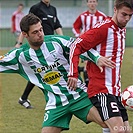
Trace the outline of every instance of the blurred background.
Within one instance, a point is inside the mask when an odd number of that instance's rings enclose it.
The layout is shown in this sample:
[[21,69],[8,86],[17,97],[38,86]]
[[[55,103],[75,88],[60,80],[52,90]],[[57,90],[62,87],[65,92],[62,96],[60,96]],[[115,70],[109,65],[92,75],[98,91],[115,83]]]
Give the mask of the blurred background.
[[[11,26],[11,17],[12,13],[16,10],[19,3],[20,3],[24,4],[24,9],[23,11],[25,15],[28,13],[30,7],[35,4],[39,2],[40,0],[0,0],[0,49],[5,49],[9,48],[14,47],[15,39],[14,35],[10,32]],[[65,35],[74,36],[72,32],[72,25],[75,20],[80,13],[87,10],[86,0],[51,0],[51,5],[55,6],[57,9],[57,11],[58,17],[63,27],[64,36]],[[99,0],[99,2],[98,9],[106,14],[106,15],[111,16],[112,16],[113,12],[113,0]],[[127,27],[127,31],[126,46],[130,47],[133,46],[133,17],[128,24]]]

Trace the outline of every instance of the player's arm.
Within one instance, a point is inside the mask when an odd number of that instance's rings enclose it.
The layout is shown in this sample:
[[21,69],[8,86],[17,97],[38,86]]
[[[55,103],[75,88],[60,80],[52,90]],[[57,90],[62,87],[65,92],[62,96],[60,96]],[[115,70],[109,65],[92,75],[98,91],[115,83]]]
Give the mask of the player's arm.
[[[101,30],[94,29],[92,30],[90,30],[85,33],[79,38],[78,38],[73,42],[75,43],[72,43],[70,50],[70,67],[68,77],[69,75],[68,82],[68,87],[74,89],[76,89],[76,84],[78,76],[78,70],[79,58],[80,54],[81,54],[89,50],[99,44],[104,40],[106,36],[102,35],[105,34],[99,31]],[[108,60],[109,57],[105,57],[103,57],[108,59],[106,60],[105,61],[105,62],[101,62],[105,65],[109,66],[110,62],[108,65],[109,58]],[[104,61],[103,59],[104,58],[98,58],[103,60],[100,61]],[[98,63],[100,64],[101,63],[97,62]]]
[[78,16],[78,17],[73,24],[73,26],[72,30],[75,36],[75,37],[79,37],[81,33],[82,24],[80,16]]
[[[21,46],[23,43],[24,37],[22,33],[23,32],[21,32],[18,38],[18,40],[15,46],[17,48],[21,47]],[[36,15],[37,9],[35,5],[31,7],[29,11],[29,13],[32,13]]]
[[96,64],[97,64],[97,60],[101,57],[99,53],[97,51],[92,48],[90,50],[80,55],[80,57],[81,59],[91,61],[95,63]]
[[[102,67],[104,66],[112,68],[114,68],[114,64],[115,65],[113,61],[109,60],[110,57],[104,57],[100,55],[99,54],[97,51],[91,48],[90,50],[80,55],[80,58],[84,60],[89,60],[93,62],[98,66],[101,71],[102,71]],[[67,36],[57,36],[57,38],[59,37],[61,43],[60,44],[64,50],[64,53],[65,51],[67,56],[69,52],[70,53],[71,46],[73,43],[75,39],[76,38],[74,38]]]
[[17,48],[21,47],[24,39],[24,37],[22,33],[23,32],[21,32],[18,38],[18,40],[15,46]]
[[101,71],[104,70],[102,68],[103,66],[108,67],[113,69],[115,67],[115,63],[108,58],[112,58],[110,56],[106,57],[101,56],[97,51],[92,48],[90,50],[80,55],[80,59],[81,58],[86,61],[88,61],[88,60],[93,62],[98,66]]
[[55,32],[59,35],[63,35],[62,27],[61,29],[60,27],[56,29]]
[[81,54],[89,50],[99,44],[100,44],[101,40],[101,35],[98,33],[100,32],[95,29],[92,30],[89,30],[74,41],[74,43],[72,43],[70,50],[70,63],[69,76],[72,77],[78,78],[78,70],[79,58],[80,54]]
[[15,49],[11,51],[8,51],[10,52],[4,55],[0,56],[0,72],[5,73],[17,73],[19,69],[18,65],[18,61],[16,57],[16,51],[18,50]]
[[[90,50],[81,55],[80,54],[80,58],[84,59],[86,62],[88,60],[94,62],[99,68],[102,73],[103,69],[103,66],[106,67],[112,68],[112,70],[115,66],[115,62],[114,62],[109,59],[111,56],[105,57],[104,57],[100,55],[99,54],[98,52],[93,49],[90,49]],[[77,78],[73,77],[69,77],[68,80],[68,86],[71,90],[75,90],[77,86]]]
[[55,15],[55,19],[56,17],[54,24],[54,29],[56,33],[56,34],[61,35],[63,35],[62,26],[59,20],[57,15],[57,11],[55,7],[53,7],[54,9]]
[[13,33],[14,32],[15,20],[15,15],[13,14],[11,18],[11,32]]

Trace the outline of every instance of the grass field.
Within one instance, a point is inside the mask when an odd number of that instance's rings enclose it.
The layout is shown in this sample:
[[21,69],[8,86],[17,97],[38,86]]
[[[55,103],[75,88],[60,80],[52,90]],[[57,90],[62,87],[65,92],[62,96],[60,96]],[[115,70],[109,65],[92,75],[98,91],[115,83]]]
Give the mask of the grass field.
[[[27,81],[18,75],[14,74],[0,74],[0,133],[40,133],[41,129],[41,125],[43,120],[43,116],[44,112],[45,102],[43,94],[36,86],[31,93],[29,97],[33,106],[36,108],[29,110],[28,110],[18,104],[18,100],[22,93],[27,82]],[[128,86],[133,84],[133,63],[132,65],[133,57],[133,48],[129,47],[131,48],[126,48],[126,50],[122,68],[122,89],[123,89]],[[70,125],[70,130],[68,131],[63,131],[63,133],[100,133],[102,132],[101,127],[94,123],[92,123],[88,125],[85,124],[76,118],[74,116],[73,118]],[[133,131],[133,112],[129,111],[128,110],[130,125]],[[6,52],[7,51],[0,51],[0,55]]]

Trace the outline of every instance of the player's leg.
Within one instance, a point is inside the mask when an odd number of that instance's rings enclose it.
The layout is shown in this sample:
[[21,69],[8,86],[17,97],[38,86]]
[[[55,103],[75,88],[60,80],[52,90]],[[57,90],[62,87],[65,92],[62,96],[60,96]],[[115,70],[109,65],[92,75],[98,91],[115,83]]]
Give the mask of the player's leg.
[[75,103],[73,107],[72,105],[70,110],[72,110],[71,113],[72,111],[74,115],[78,118],[86,123],[86,124],[90,122],[94,122],[98,124],[102,127],[107,127],[106,125],[102,120],[98,112],[98,111],[94,105],[93,107],[93,105],[89,98],[87,97],[89,96],[85,97],[80,100],[76,102],[76,101],[75,99]]
[[19,103],[24,106],[24,107],[29,109],[33,108],[31,105],[29,99],[28,101],[28,97],[30,93],[35,85],[30,82],[28,82],[24,91],[20,99],[19,98]]
[[125,109],[121,102],[121,97],[116,97],[118,106],[121,113],[122,118],[124,123],[124,129],[125,133],[131,133],[132,132],[132,128],[129,123],[128,118],[127,110]]
[[125,133],[131,133],[132,131],[132,127],[130,126],[128,121],[124,121]]
[[83,73],[84,67],[82,67],[78,66],[78,72],[80,75],[82,71]]
[[91,63],[88,61],[84,61],[85,64],[84,67],[83,75],[84,81],[87,87],[88,87],[89,80],[86,68],[88,63]]
[[30,93],[35,85],[30,82],[28,82],[24,91],[21,97],[23,100],[27,100]]
[[61,106],[54,109],[47,110],[44,115],[44,120],[42,125],[43,129],[42,127],[42,133],[59,133],[63,130],[68,130],[69,128],[69,124],[72,117],[71,111],[70,113],[69,110],[69,105],[65,105],[67,106]]
[[[121,117],[121,112],[117,103],[117,100],[115,96],[109,94],[105,94],[101,93],[96,96],[91,98],[92,103],[93,103],[98,110],[100,115],[102,119],[106,124],[109,128],[111,133],[125,133],[125,130],[123,130],[124,125],[122,115]],[[127,114],[126,117],[128,117]]]
[[89,80],[88,76],[87,71],[85,71],[83,72],[84,78],[84,80],[87,87],[88,87]]
[[40,133],[59,133],[63,130],[61,128],[55,127],[44,127],[43,129],[42,127],[42,132]]
[[110,130],[111,133],[125,133],[125,132],[122,127],[124,127],[124,123],[123,122],[122,117],[118,116],[120,117],[116,116],[118,117],[112,117],[105,121],[104,121],[108,126]]
[[90,110],[87,116],[87,120],[94,122],[100,125],[101,127],[106,128],[107,126],[106,125],[101,118],[99,114],[99,113],[95,107],[94,105]]
[[111,126],[112,131],[115,133],[116,132],[117,133],[121,132],[119,133],[131,133],[131,129],[128,121],[128,117],[126,109],[125,109],[121,103],[121,98],[119,97],[115,97],[117,105],[118,106],[114,108],[117,108],[118,107],[120,113],[120,117],[116,117],[118,116],[110,118],[109,120],[105,121],[106,124]]

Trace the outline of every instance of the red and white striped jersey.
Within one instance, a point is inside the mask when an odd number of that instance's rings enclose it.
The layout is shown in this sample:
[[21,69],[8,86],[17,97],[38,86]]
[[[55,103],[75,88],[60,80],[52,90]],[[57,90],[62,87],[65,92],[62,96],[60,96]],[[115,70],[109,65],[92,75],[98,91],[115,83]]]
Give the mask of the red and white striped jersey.
[[12,15],[12,26],[13,32],[17,32],[15,31],[21,32],[20,26],[20,22],[23,17],[24,17],[24,13],[22,12],[15,11]]
[[116,63],[116,67],[113,69],[105,67],[103,67],[103,72],[101,73],[98,67],[92,62],[88,62],[87,67],[87,71],[89,76],[89,80],[88,91],[89,97],[91,97],[101,92],[106,93],[112,94],[116,96],[119,96],[121,91],[121,84],[120,79],[121,81],[120,70],[123,58],[123,56],[125,48],[125,36],[126,30],[125,28],[121,29],[114,23],[114,21],[109,18],[106,18],[105,20],[96,24],[93,28],[89,30],[78,38],[76,40],[71,46],[70,57],[70,67],[69,76],[72,77],[76,77],[77,79],[78,73],[78,67],[77,69],[78,64],[79,58],[78,58],[80,54],[90,49],[91,48],[93,48],[98,51],[99,54],[103,56],[112,56],[110,59]]
[[75,36],[75,37],[79,37],[79,35],[85,32],[91,28],[99,21],[101,21],[105,19],[106,15],[100,11],[98,9],[95,14],[92,14],[88,11],[84,12],[78,16],[78,17],[73,24],[73,28],[72,30]]

